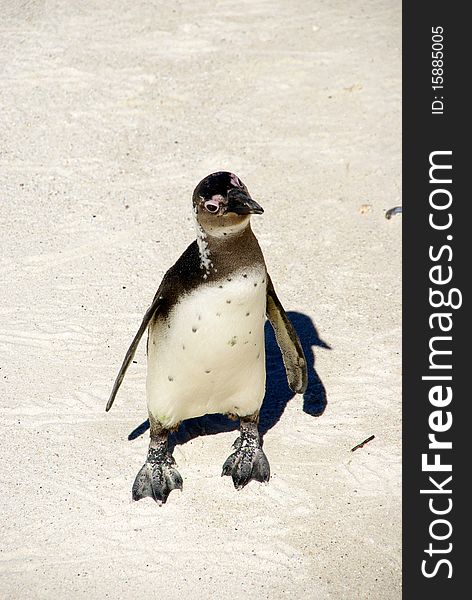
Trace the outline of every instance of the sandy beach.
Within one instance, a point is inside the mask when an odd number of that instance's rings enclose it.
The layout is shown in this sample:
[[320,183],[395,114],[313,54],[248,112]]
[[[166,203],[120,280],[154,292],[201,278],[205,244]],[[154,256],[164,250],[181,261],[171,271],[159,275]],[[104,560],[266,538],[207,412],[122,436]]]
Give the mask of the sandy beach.
[[[401,595],[401,216],[385,219],[385,210],[401,203],[401,4],[388,0],[316,0],[155,2],[114,0],[81,2],[0,0],[0,218],[2,249],[0,260],[0,362],[2,447],[0,529],[0,595],[2,599],[114,598],[270,599],[397,600]],[[239,492],[220,471],[237,435],[236,423],[219,416],[185,422],[174,437],[174,455],[185,486],[160,507],[150,499],[131,502],[131,485],[146,456],[145,346],[142,342],[110,414],[104,406],[125,352],[163,276],[195,236],[190,194],[200,179],[218,169],[237,173],[266,212],[251,219],[279,296],[298,331],[311,366],[306,397],[290,393],[271,329],[267,323],[267,392],[261,416],[261,429],[273,476],[267,486],[253,482]],[[374,439],[352,453],[351,448],[374,434]]]

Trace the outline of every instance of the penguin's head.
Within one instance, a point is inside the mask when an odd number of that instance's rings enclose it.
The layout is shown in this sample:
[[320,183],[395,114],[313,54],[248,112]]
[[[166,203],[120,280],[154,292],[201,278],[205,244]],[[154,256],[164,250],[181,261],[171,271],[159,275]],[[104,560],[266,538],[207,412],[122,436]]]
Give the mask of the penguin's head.
[[193,194],[193,205],[198,223],[207,234],[218,237],[235,234],[245,229],[249,223],[251,214],[263,214],[263,208],[251,198],[246,187],[235,174],[228,172],[216,172],[205,177],[196,187]]

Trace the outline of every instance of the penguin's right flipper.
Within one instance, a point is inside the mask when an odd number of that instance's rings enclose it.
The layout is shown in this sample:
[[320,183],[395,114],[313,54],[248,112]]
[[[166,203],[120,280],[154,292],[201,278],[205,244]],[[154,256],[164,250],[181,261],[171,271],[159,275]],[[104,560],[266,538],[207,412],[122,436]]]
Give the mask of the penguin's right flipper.
[[284,364],[290,389],[297,393],[302,393],[306,391],[308,380],[308,375],[306,358],[301,343],[293,326],[288,318],[282,305],[278,298],[271,280],[268,275],[266,314],[274,330],[277,342],[281,351]]
[[114,383],[113,388],[106,406],[106,411],[108,412],[112,406],[127,369],[133,358],[140,340],[154,315],[158,312],[163,300],[163,297],[159,289],[151,305],[147,311],[139,328],[126,354],[118,374]]

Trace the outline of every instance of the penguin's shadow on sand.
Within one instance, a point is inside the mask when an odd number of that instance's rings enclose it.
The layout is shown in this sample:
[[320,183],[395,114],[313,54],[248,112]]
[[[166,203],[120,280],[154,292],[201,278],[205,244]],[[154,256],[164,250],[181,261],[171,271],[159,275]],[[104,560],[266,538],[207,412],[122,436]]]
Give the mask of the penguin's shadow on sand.
[[[279,422],[288,403],[295,395],[288,386],[285,369],[280,350],[277,344],[272,327],[268,320],[265,324],[266,363],[266,391],[260,414],[259,429],[262,436]],[[308,363],[308,384],[307,389],[303,396],[303,411],[312,416],[317,417],[323,414],[327,404],[327,397],[325,388],[315,368],[315,355],[312,347],[331,349],[329,345],[320,339],[316,328],[311,318],[304,314],[296,312],[287,312],[288,316],[299,336]],[[170,440],[170,447],[183,444],[197,437],[231,431],[239,429],[239,423],[223,415],[214,414],[186,420],[182,423],[177,431],[173,433]],[[128,435],[128,440],[134,440],[149,429],[149,421],[145,420]]]

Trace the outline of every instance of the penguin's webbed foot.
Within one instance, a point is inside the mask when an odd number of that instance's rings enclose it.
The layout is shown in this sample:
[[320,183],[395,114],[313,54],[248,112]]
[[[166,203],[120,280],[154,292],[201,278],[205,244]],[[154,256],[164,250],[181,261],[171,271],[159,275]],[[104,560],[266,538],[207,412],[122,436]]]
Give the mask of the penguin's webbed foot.
[[170,493],[174,489],[182,489],[183,483],[182,477],[175,467],[175,461],[170,453],[152,453],[151,448],[146,462],[137,474],[132,490],[132,498],[136,501],[146,497],[151,497],[160,505],[165,503]]
[[228,457],[223,466],[222,476],[231,475],[233,482],[235,488],[239,490],[248,484],[250,480],[255,480],[264,483],[269,481],[270,475],[270,467],[267,458],[260,445],[259,437],[257,434],[257,439],[253,436],[249,437],[242,434],[233,445],[235,452]]

